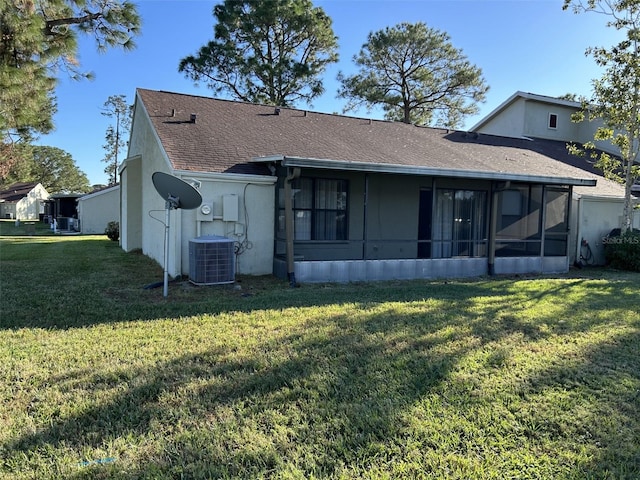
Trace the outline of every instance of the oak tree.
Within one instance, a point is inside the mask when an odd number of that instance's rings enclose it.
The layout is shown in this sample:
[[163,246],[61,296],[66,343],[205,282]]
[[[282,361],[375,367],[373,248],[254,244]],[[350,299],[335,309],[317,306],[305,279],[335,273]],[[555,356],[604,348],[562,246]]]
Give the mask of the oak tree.
[[84,172],[80,170],[69,153],[56,147],[46,146],[28,145],[20,144],[20,158],[4,176],[0,177],[0,184],[7,185],[19,182],[39,182],[46,188],[49,193],[58,193],[65,192],[84,193],[90,190],[89,180]]

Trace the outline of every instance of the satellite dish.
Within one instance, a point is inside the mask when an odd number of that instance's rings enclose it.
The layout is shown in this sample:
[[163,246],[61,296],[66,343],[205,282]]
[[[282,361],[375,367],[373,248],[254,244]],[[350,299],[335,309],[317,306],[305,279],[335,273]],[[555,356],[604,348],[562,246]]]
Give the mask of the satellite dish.
[[202,198],[199,192],[190,184],[172,175],[161,172],[156,172],[152,174],[152,181],[158,193],[165,201],[165,207],[166,211],[165,220],[164,264],[164,285],[163,294],[166,298],[168,294],[168,272],[170,213],[170,209],[194,209],[199,207],[202,202]]
[[202,198],[199,192],[190,184],[172,175],[161,172],[155,172],[152,176],[153,183],[157,191],[166,201],[171,203],[170,208],[177,209],[194,209],[201,206]]

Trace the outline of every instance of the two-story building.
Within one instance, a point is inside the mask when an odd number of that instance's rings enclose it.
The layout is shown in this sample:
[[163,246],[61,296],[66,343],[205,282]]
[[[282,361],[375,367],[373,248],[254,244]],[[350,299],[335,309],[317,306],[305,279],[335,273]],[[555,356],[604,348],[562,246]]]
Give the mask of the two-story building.
[[[582,144],[593,141],[596,130],[602,126],[602,120],[596,119],[573,122],[572,115],[580,110],[582,106],[579,102],[530,93],[517,91],[472,127],[471,131],[481,135],[497,135],[528,140],[533,143],[543,140]],[[589,193],[574,191],[572,202],[572,209],[575,213],[572,218],[571,228],[573,232],[575,255],[577,261],[592,254],[589,263],[602,264],[604,260],[602,237],[615,228],[619,228],[622,222],[624,195],[598,192]],[[565,161],[570,161],[572,165],[602,176],[602,172],[594,168],[590,160],[574,157],[567,157]],[[609,141],[594,142],[598,149],[614,155],[618,153],[616,147]],[[635,228],[640,228],[640,213],[636,213],[633,223]],[[634,188],[640,195],[640,185]]]

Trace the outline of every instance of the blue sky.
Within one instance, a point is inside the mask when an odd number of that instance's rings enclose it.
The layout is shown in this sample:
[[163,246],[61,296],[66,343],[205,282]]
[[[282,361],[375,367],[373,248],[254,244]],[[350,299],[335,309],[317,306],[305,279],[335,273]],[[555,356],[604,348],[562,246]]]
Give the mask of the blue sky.
[[[297,105],[302,108],[331,113],[341,113],[345,100],[336,98],[338,87],[336,76],[340,70],[347,74],[354,72],[352,59],[366,40],[368,33],[404,22],[421,22],[450,34],[452,44],[463,51],[471,62],[482,69],[484,78],[490,87],[486,102],[480,105],[480,114],[467,118],[463,128],[469,128],[518,90],[552,96],[568,93],[587,95],[591,92],[591,81],[601,75],[593,60],[583,54],[588,46],[607,46],[615,43],[618,34],[606,25],[606,17],[592,13],[578,15],[562,10],[562,0],[313,0],[332,18],[334,31],[339,38],[340,61],[324,74],[325,94],[313,102],[313,106]],[[108,182],[104,170],[104,136],[110,120],[101,115],[103,104],[110,95],[124,94],[132,104],[136,87],[207,96],[212,95],[205,86],[197,87],[176,70],[180,59],[195,52],[213,37],[213,7],[220,2],[213,0],[135,0],[143,22],[141,36],[136,39],[137,48],[130,52],[112,50],[99,54],[89,36],[80,38],[79,58],[83,70],[94,72],[95,80],[77,82],[61,76],[57,91],[58,112],[55,117],[56,131],[40,138],[37,143],[58,147],[70,153],[80,169],[88,175],[91,184]],[[349,114],[380,118],[380,113],[361,111]]]

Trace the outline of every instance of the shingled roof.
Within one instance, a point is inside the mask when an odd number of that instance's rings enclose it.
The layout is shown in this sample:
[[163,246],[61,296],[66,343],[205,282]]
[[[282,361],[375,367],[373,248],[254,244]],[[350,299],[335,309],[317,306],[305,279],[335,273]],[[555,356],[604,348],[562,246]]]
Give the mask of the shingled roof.
[[521,176],[572,179],[575,186],[587,179],[597,179],[597,187],[575,187],[582,192],[596,195],[623,196],[621,186],[602,178],[586,160],[569,155],[563,142],[537,139],[526,140],[415,126],[402,123],[367,119],[284,108],[151,90],[138,89],[138,95],[175,170],[227,173],[267,174],[266,166],[254,160],[262,158],[291,157],[302,159],[321,159],[342,164],[373,165],[378,168],[391,167],[423,168],[433,172],[464,171],[471,177],[476,173],[500,175],[504,178]]

